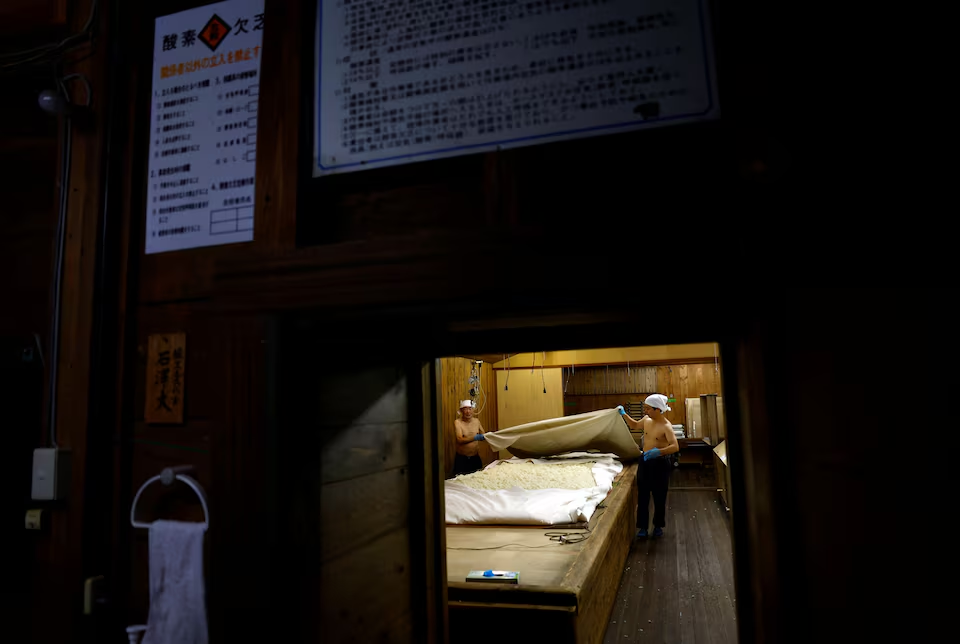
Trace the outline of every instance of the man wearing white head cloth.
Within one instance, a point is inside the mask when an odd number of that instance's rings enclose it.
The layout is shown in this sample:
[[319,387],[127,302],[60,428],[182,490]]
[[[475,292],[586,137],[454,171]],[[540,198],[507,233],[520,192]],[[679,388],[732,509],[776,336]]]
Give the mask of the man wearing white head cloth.
[[638,421],[628,416],[622,406],[617,407],[630,429],[643,431],[643,459],[639,465],[637,480],[639,491],[637,521],[637,538],[644,538],[648,536],[649,518],[649,500],[652,493],[654,505],[654,537],[662,536],[665,523],[665,510],[669,479],[672,468],[672,460],[666,457],[679,451],[679,446],[671,424],[664,414],[672,410],[667,403],[667,397],[661,394],[652,394],[645,399],[643,408],[644,416]]
[[461,418],[455,420],[456,438],[456,453],[454,467],[454,475],[473,473],[482,468],[482,461],[479,455],[479,442],[485,441],[484,430],[479,420],[474,414],[474,404],[472,400],[465,400],[461,402],[460,411]]

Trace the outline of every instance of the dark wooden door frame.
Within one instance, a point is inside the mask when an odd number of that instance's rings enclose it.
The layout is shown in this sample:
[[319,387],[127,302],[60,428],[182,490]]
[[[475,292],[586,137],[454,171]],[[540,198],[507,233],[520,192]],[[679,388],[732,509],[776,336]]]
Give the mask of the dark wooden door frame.
[[[778,619],[782,609],[778,571],[782,554],[777,549],[778,500],[784,498],[786,473],[775,474],[765,377],[769,359],[769,342],[760,323],[735,315],[719,315],[712,320],[670,324],[653,323],[638,312],[609,310],[587,305],[562,307],[548,312],[538,312],[538,306],[496,311],[479,320],[452,303],[418,311],[340,310],[333,316],[360,347],[363,336],[374,328],[393,328],[404,336],[403,347],[392,346],[393,359],[401,358],[409,364],[410,382],[418,381],[419,387],[411,387],[410,428],[423,427],[423,445],[409,449],[412,457],[418,458],[417,469],[423,472],[423,506],[414,510],[427,527],[419,553],[414,553],[425,567],[425,633],[431,633],[428,642],[443,642],[446,631],[445,554],[442,505],[442,473],[436,460],[443,448],[436,403],[436,360],[442,356],[488,353],[652,345],[716,341],[720,347],[728,431],[728,452],[733,463],[731,505],[735,510],[733,533],[739,638],[744,643],[777,641],[783,632]],[[302,309],[293,316],[316,319],[317,312]],[[369,352],[383,351],[386,345],[382,339]],[[439,595],[442,601],[436,608],[429,605]],[[329,325],[330,315],[323,316]]]
[[[433,346],[444,346],[450,349],[434,357],[530,350],[560,350],[715,341],[720,345],[719,358],[723,369],[730,462],[736,463],[731,472],[731,507],[737,510],[732,524],[739,638],[742,643],[776,641],[778,604],[777,545],[774,536],[775,512],[771,490],[773,476],[764,373],[765,338],[760,328],[749,323],[716,329],[714,334],[706,325],[701,329],[680,329],[676,332],[644,331],[630,315],[575,313],[566,315],[505,317],[454,325],[447,337],[434,337]],[[424,406],[437,406],[435,384],[423,393]],[[443,437],[436,424],[433,433],[433,451],[442,454]],[[442,477],[433,494],[442,503]],[[436,569],[445,571],[445,552],[443,556]],[[525,339],[540,335],[540,342]]]

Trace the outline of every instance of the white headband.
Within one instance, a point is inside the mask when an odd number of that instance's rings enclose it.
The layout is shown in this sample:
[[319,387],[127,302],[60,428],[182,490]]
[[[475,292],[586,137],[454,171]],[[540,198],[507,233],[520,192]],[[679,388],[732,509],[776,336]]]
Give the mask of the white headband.
[[461,410],[462,409],[466,407],[473,408],[473,401],[471,400],[463,400],[460,405]]
[[644,404],[645,404],[665,412],[673,411],[671,407],[667,405],[667,397],[661,394],[652,394],[645,399]]

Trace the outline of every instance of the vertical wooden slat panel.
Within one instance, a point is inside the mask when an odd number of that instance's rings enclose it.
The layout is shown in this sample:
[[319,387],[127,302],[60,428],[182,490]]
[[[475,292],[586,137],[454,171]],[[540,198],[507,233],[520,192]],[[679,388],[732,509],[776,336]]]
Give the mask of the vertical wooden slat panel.
[[705,393],[720,393],[719,380],[714,364],[703,364],[630,367],[629,374],[625,365],[606,367],[583,367],[574,371],[568,370],[565,378],[569,378],[569,384],[566,389],[565,401],[572,404],[565,405],[564,413],[568,415],[610,408],[633,401],[639,402],[652,393],[659,393],[676,398],[667,417],[672,423],[691,426],[687,416],[685,399],[696,398]]

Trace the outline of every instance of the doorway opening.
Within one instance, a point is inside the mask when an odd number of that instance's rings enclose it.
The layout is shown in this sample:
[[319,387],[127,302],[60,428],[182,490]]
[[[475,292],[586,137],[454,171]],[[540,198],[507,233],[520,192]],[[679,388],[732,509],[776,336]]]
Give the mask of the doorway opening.
[[[498,354],[465,352],[437,360],[434,399],[437,415],[436,433],[444,470],[445,558],[451,644],[489,640],[488,623],[520,642],[525,636],[570,642],[679,641],[737,642],[730,477],[723,395],[723,371],[716,343],[704,343]],[[667,485],[666,499],[658,509],[662,496],[661,481]],[[647,526],[637,519],[648,506]]]

